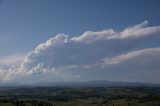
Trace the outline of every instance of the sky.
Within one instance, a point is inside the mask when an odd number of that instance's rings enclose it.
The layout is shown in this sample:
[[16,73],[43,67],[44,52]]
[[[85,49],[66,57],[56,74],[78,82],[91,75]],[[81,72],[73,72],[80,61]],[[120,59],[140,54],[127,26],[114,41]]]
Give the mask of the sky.
[[0,84],[6,82],[17,82],[30,83],[42,81],[79,81],[102,80],[138,82],[160,83],[160,27],[160,13],[159,15],[160,7],[160,0],[65,0],[0,0]]

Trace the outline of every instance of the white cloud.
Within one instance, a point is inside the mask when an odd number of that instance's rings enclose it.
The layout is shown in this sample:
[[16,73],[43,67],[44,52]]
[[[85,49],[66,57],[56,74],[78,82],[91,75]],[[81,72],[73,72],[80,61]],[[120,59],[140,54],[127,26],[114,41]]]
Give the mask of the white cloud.
[[0,69],[0,82],[8,80],[6,78],[6,76],[8,73],[5,69],[1,68]]
[[112,29],[107,29],[109,30],[105,30],[96,32],[88,31],[83,34],[82,35],[77,37],[73,37],[71,40],[79,42],[93,42],[99,40],[106,40],[110,37],[116,34],[118,32],[116,32]]
[[[39,44],[36,48],[25,56],[26,57],[17,55],[13,56],[8,56],[0,60],[0,81],[24,79],[29,80],[44,80],[48,79],[53,80],[62,80],[66,79],[71,80],[80,78],[86,75],[83,70],[113,70],[115,67],[109,67],[110,69],[105,68],[107,69],[100,69],[103,68],[99,66],[99,62],[103,59],[103,65],[107,65],[112,66],[114,63],[114,66],[121,63],[135,59],[135,63],[140,60],[138,58],[144,59],[148,57],[153,60],[152,63],[148,62],[145,64],[152,64],[157,61],[160,52],[159,48],[152,48],[148,47],[148,42],[151,40],[158,40],[153,34],[159,33],[155,36],[159,36],[160,30],[160,26],[149,27],[145,26],[149,23],[145,20],[144,22],[134,26],[126,28],[122,31],[116,31],[112,29],[105,30],[96,32],[88,31],[81,35],[77,37],[69,38],[68,35],[63,34],[59,34],[51,38],[44,43]],[[153,39],[142,39],[146,37],[144,36],[148,36]],[[127,39],[130,38],[139,38],[140,36],[142,40],[134,39]],[[141,47],[141,42],[143,44]],[[123,68],[127,66],[123,66]]]
[[16,67],[20,65],[18,64],[22,64],[21,63],[24,59],[24,55],[20,54],[15,54],[13,55],[9,55],[4,57],[0,59],[0,81],[6,81],[10,79],[11,78],[7,75],[9,74],[14,71],[11,69],[14,67]]
[[109,58],[103,59],[105,65],[112,65],[119,64],[132,59],[138,58],[140,58],[136,60],[138,61],[142,59],[142,56],[144,59],[144,57],[149,59],[153,58],[150,56],[159,57],[160,57],[160,48],[148,48],[146,49],[138,50],[124,54],[122,54],[118,56],[116,56],[112,58],[108,59]]
[[146,27],[146,26],[148,23],[148,21],[145,21],[140,24],[136,25],[132,27],[127,28],[120,32],[116,34],[115,35],[110,37],[109,39],[119,39],[132,38],[136,38],[145,36],[152,35],[156,33],[159,33],[160,31],[160,26]]
[[[35,55],[37,53],[39,53],[44,50],[50,47],[51,47],[62,44],[63,43],[67,43],[68,41],[68,35],[63,34],[59,34],[55,36],[56,37],[50,38],[50,39],[46,41],[46,43],[39,44],[34,51]],[[32,54],[31,52],[30,56]]]
[[18,63],[22,62],[23,59],[24,61],[24,55],[18,54],[13,54],[15,55],[10,55],[0,59],[0,64],[1,68],[3,66],[8,66],[9,64],[9,66],[14,64],[15,65],[20,64]]
[[110,29],[96,32],[88,31],[83,34],[82,35],[77,37],[73,37],[71,40],[79,42],[93,42],[99,40],[104,40],[119,39],[135,38],[146,36],[153,35],[153,34],[160,33],[160,26],[147,27],[146,25],[148,25],[148,21],[147,20],[143,22],[134,26],[127,28],[122,31],[120,31],[118,32],[113,29]]

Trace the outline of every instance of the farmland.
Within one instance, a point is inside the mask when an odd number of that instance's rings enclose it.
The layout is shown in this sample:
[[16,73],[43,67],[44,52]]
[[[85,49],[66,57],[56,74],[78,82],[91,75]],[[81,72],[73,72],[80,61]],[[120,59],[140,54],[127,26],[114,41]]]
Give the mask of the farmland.
[[8,87],[4,88],[0,88],[0,106],[160,106],[160,88],[158,87]]

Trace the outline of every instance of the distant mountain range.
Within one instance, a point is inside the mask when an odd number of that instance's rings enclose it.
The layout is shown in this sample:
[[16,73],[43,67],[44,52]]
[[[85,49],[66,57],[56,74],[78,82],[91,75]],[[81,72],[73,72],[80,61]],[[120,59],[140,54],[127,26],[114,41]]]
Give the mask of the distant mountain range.
[[68,82],[63,81],[51,82],[41,82],[29,84],[17,83],[4,83],[0,84],[0,87],[25,87],[23,86],[30,87],[123,87],[130,86],[137,87],[141,86],[154,87],[160,87],[160,84],[145,83],[141,82],[124,82],[116,81],[100,80],[95,80],[97,81],[93,81],[79,82],[72,82],[74,81]]

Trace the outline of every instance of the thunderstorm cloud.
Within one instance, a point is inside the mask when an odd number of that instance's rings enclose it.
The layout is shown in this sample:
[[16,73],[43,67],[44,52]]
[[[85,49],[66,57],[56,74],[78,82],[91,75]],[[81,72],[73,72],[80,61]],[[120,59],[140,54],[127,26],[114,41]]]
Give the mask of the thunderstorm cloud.
[[[72,37],[68,35],[64,34],[59,34],[49,39],[45,42],[40,44],[32,51],[25,56],[21,55],[10,56],[0,59],[0,80],[2,81],[19,80],[17,79],[26,80],[69,80],[85,78],[89,74],[91,78],[95,76],[90,75],[92,72],[96,73],[100,76],[102,72],[104,80],[106,78],[113,80],[109,76],[109,74],[113,74],[113,72],[122,73],[124,74],[119,74],[119,80],[124,80],[123,77],[135,78],[135,81],[138,80],[144,79],[144,81],[152,81],[156,82],[160,81],[160,78],[158,78],[158,74],[160,74],[160,47],[159,43],[160,37],[160,26],[147,26],[149,21],[145,21],[141,23],[130,27],[125,28],[124,30],[120,31],[113,29],[107,29],[100,31],[92,32],[94,31],[86,31],[81,35]],[[104,76],[105,72],[106,76]]]

